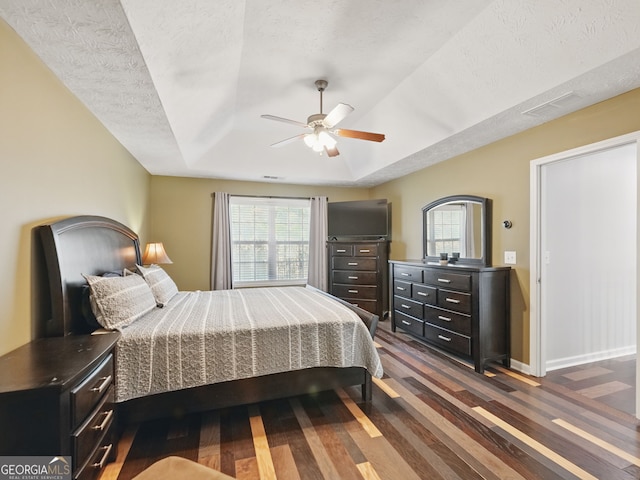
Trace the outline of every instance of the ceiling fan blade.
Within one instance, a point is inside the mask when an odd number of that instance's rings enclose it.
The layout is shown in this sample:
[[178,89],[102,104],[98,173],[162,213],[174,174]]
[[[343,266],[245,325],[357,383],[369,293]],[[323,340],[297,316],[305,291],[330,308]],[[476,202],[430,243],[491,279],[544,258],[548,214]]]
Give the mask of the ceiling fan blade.
[[270,115],[261,115],[261,118],[278,121],[291,124],[305,128],[309,126],[305,123],[281,117]]
[[352,112],[355,111],[353,107],[347,104],[340,103],[327,114],[323,121],[324,125],[328,128],[331,128],[336,125]]
[[331,148],[325,146],[325,151],[329,157],[334,157],[339,155],[339,151],[338,150],[335,146]]
[[381,142],[385,140],[385,135],[376,133],[366,132],[353,130],[343,129],[337,129],[331,133],[333,133],[337,135],[342,137],[353,138],[372,141]]
[[307,134],[303,133],[292,137],[288,138],[284,140],[271,144],[271,147],[280,147],[286,145],[304,137]]

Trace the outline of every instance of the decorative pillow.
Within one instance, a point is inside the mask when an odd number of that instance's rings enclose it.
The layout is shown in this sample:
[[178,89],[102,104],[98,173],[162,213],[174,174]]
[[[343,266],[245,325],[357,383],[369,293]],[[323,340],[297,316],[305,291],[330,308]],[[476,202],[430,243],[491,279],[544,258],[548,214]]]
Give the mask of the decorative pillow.
[[137,269],[148,284],[152,291],[158,306],[163,307],[178,293],[178,289],[176,285],[169,275],[160,267],[156,265],[151,265],[149,268],[138,265]]
[[[101,328],[101,326],[97,320],[93,311],[90,295],[90,287],[87,285],[82,285],[81,290],[81,311],[86,323],[92,331]],[[120,277],[128,271],[125,268],[123,272],[115,271],[108,271],[101,275],[104,277]]]
[[125,327],[156,307],[156,302],[149,287],[142,277],[135,275],[123,277],[106,277],[87,275],[83,275],[89,285],[91,306],[96,319],[101,326],[108,329],[116,329]]

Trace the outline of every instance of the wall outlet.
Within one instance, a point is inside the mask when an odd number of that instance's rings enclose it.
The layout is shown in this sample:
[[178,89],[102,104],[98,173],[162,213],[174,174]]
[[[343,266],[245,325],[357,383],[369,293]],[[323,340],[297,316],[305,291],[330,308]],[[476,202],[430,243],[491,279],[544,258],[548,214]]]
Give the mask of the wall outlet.
[[505,251],[504,254],[504,263],[508,265],[515,265],[516,263],[516,252],[514,251]]

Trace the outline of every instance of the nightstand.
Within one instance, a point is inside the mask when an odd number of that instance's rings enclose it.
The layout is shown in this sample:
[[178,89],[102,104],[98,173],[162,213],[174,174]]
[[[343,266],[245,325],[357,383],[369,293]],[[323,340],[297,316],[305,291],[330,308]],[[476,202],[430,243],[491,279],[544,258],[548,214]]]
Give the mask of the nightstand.
[[115,459],[117,445],[114,398],[114,351],[119,332],[96,335],[77,335],[37,339],[0,357],[0,433],[0,455],[33,456],[37,455],[72,456],[73,478],[94,479],[98,477],[106,462]]

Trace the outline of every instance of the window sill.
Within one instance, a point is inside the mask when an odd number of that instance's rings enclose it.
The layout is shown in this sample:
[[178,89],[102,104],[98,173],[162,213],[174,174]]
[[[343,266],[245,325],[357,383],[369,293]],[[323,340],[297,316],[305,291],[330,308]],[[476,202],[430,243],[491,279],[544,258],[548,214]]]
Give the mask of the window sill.
[[279,281],[267,281],[245,282],[233,282],[233,289],[251,288],[268,287],[298,286],[304,286],[308,283],[303,280],[283,280]]

